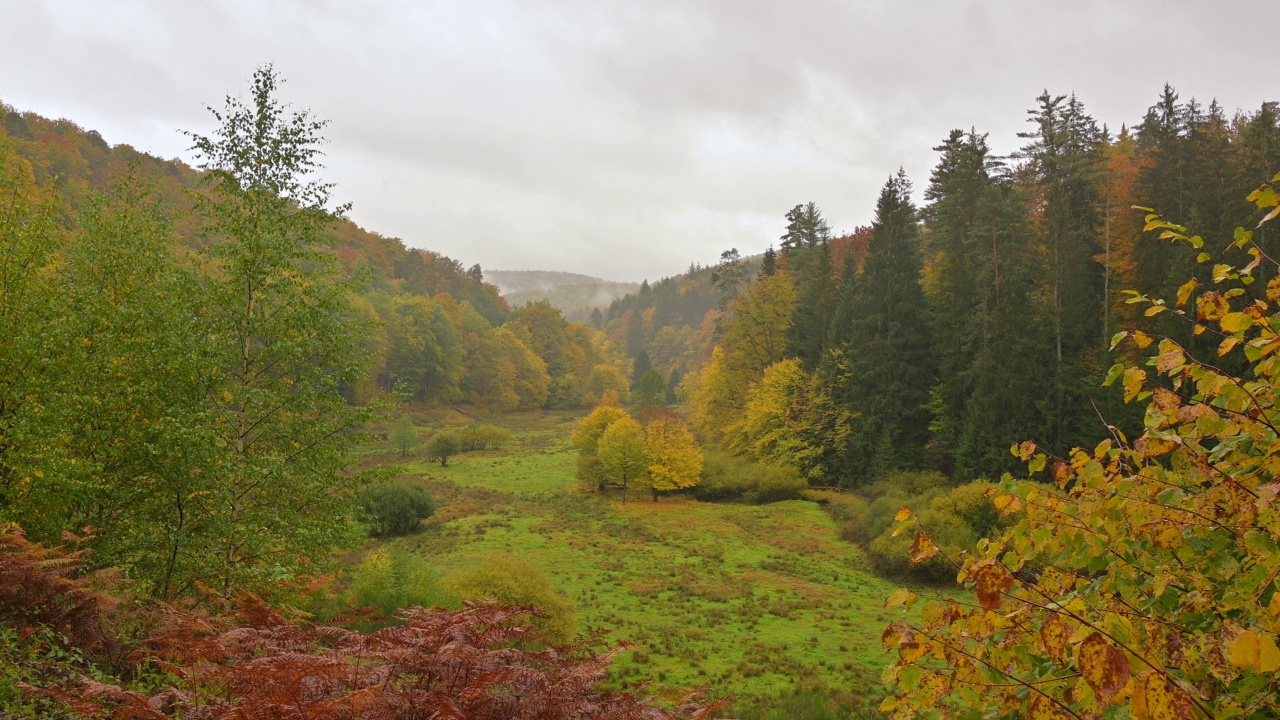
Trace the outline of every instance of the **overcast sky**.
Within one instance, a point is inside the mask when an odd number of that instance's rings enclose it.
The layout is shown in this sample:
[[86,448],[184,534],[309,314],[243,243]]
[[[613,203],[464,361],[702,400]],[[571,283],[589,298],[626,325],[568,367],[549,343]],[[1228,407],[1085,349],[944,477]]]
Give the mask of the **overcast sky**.
[[140,0],[0,0],[0,99],[23,110],[70,118],[106,137],[162,156],[190,158],[179,129],[210,130],[204,106],[245,90],[255,65],[271,61],[288,81],[283,97],[330,120],[327,173],[358,224],[490,269],[555,269],[625,280],[653,279],[713,260],[730,245],[755,254],[781,235],[785,210],[799,202],[816,201],[837,230],[868,224],[879,187],[901,164],[920,191],[936,158],[931,149],[955,126],[986,131],[1002,153],[1014,149],[1028,109],[1042,90],[1077,93],[1097,119],[1114,127],[1139,120],[1167,80],[1185,97],[1216,98],[1230,111],[1280,97],[1280,11],[1273,0],[1045,1],[832,2],[529,0],[509,2]]

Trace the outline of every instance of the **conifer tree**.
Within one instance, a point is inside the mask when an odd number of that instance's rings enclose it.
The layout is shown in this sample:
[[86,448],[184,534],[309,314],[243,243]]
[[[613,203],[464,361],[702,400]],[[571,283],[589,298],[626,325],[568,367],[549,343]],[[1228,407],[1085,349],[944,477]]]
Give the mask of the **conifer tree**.
[[1040,430],[1035,404],[1046,358],[1033,290],[1036,274],[1033,240],[1022,196],[1014,189],[1003,164],[991,154],[984,135],[956,130],[936,150],[942,153],[927,190],[928,252],[933,270],[930,296],[935,354],[940,378],[932,396],[934,458],[943,469],[968,480],[981,475],[995,476],[1014,467],[1007,453],[995,451]]
[[1044,93],[1037,98],[1038,107],[1027,112],[1036,130],[1020,134],[1030,142],[1020,150],[1022,182],[1037,210],[1035,219],[1048,256],[1043,280],[1048,301],[1046,320],[1052,332],[1052,382],[1044,400],[1043,415],[1051,420],[1041,440],[1062,453],[1090,438],[1097,423],[1090,396],[1107,365],[1107,346],[1101,332],[1103,271],[1095,257],[1100,254],[1098,240],[1102,226],[1102,188],[1104,135],[1076,97]]
[[820,376],[832,385],[825,391],[856,416],[847,445],[834,469],[841,484],[856,484],[892,470],[920,467],[928,435],[928,403],[930,389],[935,382],[927,305],[921,284],[920,235],[918,213],[910,197],[911,185],[902,170],[887,181],[877,204],[870,247],[863,272],[835,315],[848,319],[844,342],[827,355],[827,368]]

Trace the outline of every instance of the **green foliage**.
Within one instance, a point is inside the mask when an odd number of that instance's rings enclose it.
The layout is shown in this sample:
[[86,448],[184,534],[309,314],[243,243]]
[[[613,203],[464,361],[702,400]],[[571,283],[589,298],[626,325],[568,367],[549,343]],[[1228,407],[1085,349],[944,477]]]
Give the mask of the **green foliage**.
[[608,392],[615,392],[622,403],[630,400],[630,384],[627,380],[625,375],[617,366],[610,364],[599,364],[592,368],[586,383],[584,401],[589,404],[599,404]]
[[667,382],[659,370],[651,369],[641,376],[636,386],[634,396],[635,403],[642,407],[652,407],[667,404]]
[[442,467],[446,467],[450,458],[462,452],[462,444],[458,436],[450,432],[439,432],[430,442],[427,449],[427,456],[431,459],[439,462]]
[[852,430],[846,446],[823,448],[823,444],[840,437],[816,433],[813,440],[817,454],[833,458],[826,472],[841,485],[857,485],[885,472],[920,467],[928,437],[928,392],[934,383],[928,310],[921,282],[921,263],[918,213],[910,197],[911,185],[901,172],[887,182],[878,200],[867,259],[862,273],[848,286],[835,315],[848,325],[833,326],[832,348],[817,376],[824,392],[850,412]]
[[436,503],[420,484],[401,481],[387,483],[379,483],[363,489],[358,496],[358,502],[361,513],[361,520],[368,526],[370,534],[376,537],[383,537],[409,534],[417,530],[420,522],[436,512]]
[[503,604],[537,607],[545,614],[532,620],[533,627],[546,635],[547,641],[556,643],[569,642],[576,634],[576,614],[572,604],[558,592],[545,572],[529,561],[511,554],[495,553],[483,557],[479,566],[457,571],[445,578],[444,585],[451,594],[463,600],[495,600]]
[[[644,429],[644,444],[643,448],[646,464],[644,472],[638,479],[641,485],[648,486],[656,502],[660,493],[688,489],[700,483],[703,464],[703,455],[687,425],[679,418],[672,416],[661,416],[652,420]],[[609,435],[602,436],[602,446]]]
[[406,455],[418,446],[418,433],[411,417],[407,415],[403,415],[389,434],[388,438],[394,448],[400,452],[402,457]]
[[639,423],[629,417],[623,417],[609,424],[600,436],[597,445],[597,454],[603,476],[610,483],[622,489],[625,493],[631,483],[637,480],[645,472],[650,460],[646,450],[645,433]]
[[450,605],[454,602],[452,596],[444,590],[438,576],[429,564],[422,557],[382,547],[369,551],[351,571],[348,588],[340,599],[345,607],[376,607],[384,617],[390,617],[402,610],[416,606],[430,608]]
[[800,499],[808,485],[793,468],[766,465],[719,451],[706,450],[701,483],[693,489],[694,496],[701,500],[712,501],[741,500],[754,504],[770,503],[787,500]]

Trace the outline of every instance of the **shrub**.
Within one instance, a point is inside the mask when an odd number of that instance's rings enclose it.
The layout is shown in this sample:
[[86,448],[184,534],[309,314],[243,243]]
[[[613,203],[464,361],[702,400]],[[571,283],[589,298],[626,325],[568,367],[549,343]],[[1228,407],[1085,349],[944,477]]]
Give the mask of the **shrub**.
[[979,537],[961,518],[947,511],[930,507],[917,513],[921,526],[926,527],[943,552],[922,563],[911,566],[910,549],[914,537],[914,533],[904,533],[894,536],[892,529],[886,530],[874,539],[867,547],[867,557],[874,569],[883,575],[898,577],[911,577],[935,582],[954,579],[957,569],[947,557],[954,559],[961,551],[973,552]]
[[472,423],[458,433],[459,448],[461,452],[466,452],[486,450],[496,450],[511,439],[511,433],[506,429],[495,425],[482,423]]
[[747,502],[760,504],[800,498],[808,486],[795,469],[788,467],[773,467],[715,450],[705,450],[702,481],[693,491],[694,497],[706,501],[723,501],[740,499]]
[[436,502],[421,486],[414,483],[401,481],[392,483],[381,483],[365,489],[358,497],[361,519],[368,527],[372,536],[395,536],[408,534],[417,530],[420,522],[436,512]]
[[437,575],[422,557],[378,547],[369,553],[351,572],[351,583],[344,599],[349,606],[378,608],[385,616],[391,616],[400,611],[413,606],[429,607],[451,605],[453,598],[441,588]]
[[458,571],[448,576],[444,582],[445,589],[460,600],[494,600],[505,605],[534,606],[543,611],[543,616],[532,619],[531,625],[546,635],[551,642],[567,642],[575,635],[575,612],[570,602],[557,592],[548,576],[539,567],[520,557],[504,553],[496,553],[483,557],[479,566]]
[[[869,561],[881,574],[937,581],[955,577],[956,567],[944,555],[954,560],[960,553],[975,551],[978,539],[999,533],[1001,521],[987,492],[993,486],[987,482],[975,482],[954,488],[944,493],[940,487],[932,487],[920,495],[909,497],[896,493],[884,495],[869,506],[867,530],[876,532],[867,549]],[[893,515],[903,506],[910,507],[917,515],[922,527],[928,531],[943,552],[931,559],[914,567],[910,566],[910,547],[915,533],[902,533],[893,538]]]
[[876,537],[869,534],[870,508],[869,503],[863,498],[855,494],[830,492],[823,497],[825,508],[838,525],[841,538],[850,542],[864,544]]
[[442,432],[436,435],[429,446],[427,452],[429,459],[438,460],[442,467],[446,467],[450,458],[461,452],[461,442],[456,435]]

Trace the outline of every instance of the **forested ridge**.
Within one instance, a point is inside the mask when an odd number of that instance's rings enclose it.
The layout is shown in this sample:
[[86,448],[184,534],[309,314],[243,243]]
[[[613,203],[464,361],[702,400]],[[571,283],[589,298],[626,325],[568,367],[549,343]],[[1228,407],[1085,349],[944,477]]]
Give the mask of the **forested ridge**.
[[[758,257],[727,249],[716,264],[650,283],[573,323],[547,300],[510,307],[479,268],[357,228],[322,173],[324,121],[280,103],[278,74],[262,66],[245,98],[228,97],[210,136],[188,131],[196,166],[154,158],[73,124],[0,108],[0,717],[536,717],[705,718],[730,712],[724,683],[783,675],[788,693],[731,707],[761,717],[877,712],[893,717],[1180,718],[1273,716],[1280,663],[1280,524],[1276,414],[1280,243],[1270,222],[1280,211],[1280,105],[1233,113],[1163,90],[1144,117],[1113,132],[1071,94],[1036,97],[1017,153],[999,158],[979,130],[955,130],[939,141],[937,164],[919,191],[901,169],[888,175],[869,225],[838,236],[812,201],[784,213],[785,233]],[[868,680],[865,651],[825,637],[853,606],[865,615],[839,624],[884,622],[885,689]],[[641,667],[683,668],[711,694],[626,680]],[[587,610],[651,644],[642,650],[574,620]],[[875,615],[859,604],[887,578],[910,581]],[[534,555],[558,562],[554,583]],[[620,675],[609,663],[636,650]],[[954,577],[966,592],[936,592]]]
[[[692,420],[706,438],[767,461],[794,464],[815,484],[857,487],[897,470],[938,470],[957,481],[996,477],[1020,465],[1005,449],[1027,438],[1060,452],[1095,441],[1105,422],[1128,428],[1138,418],[1101,384],[1109,368],[1124,356],[1108,349],[1114,332],[1148,322],[1129,293],[1171,298],[1190,277],[1207,284],[1213,269],[1160,239],[1143,235],[1144,208],[1154,208],[1210,237],[1231,237],[1234,228],[1249,224],[1255,209],[1245,198],[1280,164],[1280,112],[1274,102],[1236,113],[1188,99],[1166,86],[1144,117],[1115,131],[1089,115],[1083,101],[1073,95],[1041,95],[1029,111],[1021,149],[1010,157],[997,157],[979,130],[954,130],[936,146],[938,162],[919,194],[900,171],[886,180],[871,226],[837,238],[814,203],[800,204],[786,214],[787,230],[767,255],[741,259],[737,250],[726,251],[720,264],[659,281],[613,303],[603,320],[612,342],[663,372],[681,377]],[[1186,328],[1162,316],[1153,320],[1160,331],[1197,344]],[[1259,243],[1271,257],[1280,241],[1260,231]],[[792,408],[787,418],[768,408]]]

